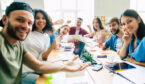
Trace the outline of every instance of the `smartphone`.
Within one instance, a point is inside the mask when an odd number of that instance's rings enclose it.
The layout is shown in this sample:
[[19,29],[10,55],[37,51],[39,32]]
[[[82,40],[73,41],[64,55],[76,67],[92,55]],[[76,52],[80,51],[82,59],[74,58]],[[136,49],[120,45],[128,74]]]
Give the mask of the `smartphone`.
[[70,46],[66,46],[64,49],[64,51],[71,51],[72,48]]
[[98,71],[102,69],[104,67],[100,64],[95,65],[92,69],[94,71]]
[[97,58],[107,58],[107,55],[97,55]]

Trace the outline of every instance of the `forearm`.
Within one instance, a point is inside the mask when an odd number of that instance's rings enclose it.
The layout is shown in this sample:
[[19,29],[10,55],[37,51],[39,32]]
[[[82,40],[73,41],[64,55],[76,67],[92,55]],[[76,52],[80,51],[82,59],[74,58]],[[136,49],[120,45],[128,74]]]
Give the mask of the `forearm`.
[[54,72],[61,71],[64,66],[64,65],[62,61],[55,62],[51,62],[41,61],[38,60],[29,53],[26,53],[24,57],[24,61],[23,59],[24,64],[25,64],[32,69],[39,73],[50,73]]
[[91,64],[90,62],[85,63],[80,65],[81,64],[74,64],[74,62],[78,57],[77,56],[72,59],[72,61],[71,61],[66,64],[63,63],[63,61],[52,62],[40,61],[39,61],[29,53],[26,53],[24,56],[23,62],[29,67],[39,73],[50,73],[60,71],[74,72],[83,70]]
[[93,31],[92,33],[89,33],[88,35],[90,38],[94,36],[94,35]]
[[91,28],[89,28],[89,32],[92,33],[93,32]]
[[55,47],[54,42],[47,51],[42,54],[42,59],[46,59],[54,48]]
[[126,44],[124,43],[123,47],[121,49],[119,54],[121,57],[125,57],[126,56],[128,44]]
[[142,66],[144,66],[145,68],[145,62],[136,62],[135,64]]
[[45,61],[39,63],[39,68],[37,65],[37,68],[35,70],[36,72],[41,73],[51,73],[55,72],[62,71],[64,67],[64,65],[62,61],[55,62],[51,63],[53,62],[43,62]]
[[130,57],[128,57],[127,56],[126,61],[133,63],[137,65],[144,66],[145,68],[145,62],[141,62],[137,61],[134,59]]

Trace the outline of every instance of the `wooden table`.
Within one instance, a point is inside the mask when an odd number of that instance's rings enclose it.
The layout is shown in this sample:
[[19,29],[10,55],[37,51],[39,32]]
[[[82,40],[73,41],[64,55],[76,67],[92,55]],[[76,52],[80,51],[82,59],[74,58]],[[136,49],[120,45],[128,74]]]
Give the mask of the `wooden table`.
[[[79,72],[71,73],[67,72],[66,74],[65,71],[63,75],[65,75],[65,81],[64,79],[65,83],[66,84],[78,84],[76,83],[81,84],[95,84],[90,75],[88,72],[89,69],[87,68],[86,70]],[[61,55],[66,54],[71,54],[72,52],[73,51],[67,52],[69,51],[64,52],[63,50],[53,50],[48,58],[48,61],[50,61],[54,60],[59,59],[58,54],[60,57],[60,53]],[[36,84],[44,84],[48,77],[48,76],[49,75],[45,74],[41,76],[40,76],[36,82]],[[61,71],[60,73],[62,73]]]
[[[90,68],[88,68],[88,71],[89,73],[92,77],[95,82],[95,84],[112,84],[113,80],[114,74],[110,73],[108,69],[107,71],[107,69],[103,67],[104,68],[99,71],[94,71]],[[102,63],[104,67],[105,64],[109,64],[110,63],[108,59],[106,58],[97,58],[97,55],[111,55],[109,54],[114,55],[114,62],[121,62],[122,60],[121,61],[117,53],[109,49],[105,50],[99,49],[101,48],[96,47],[96,48],[92,50],[93,49],[86,48],[93,56],[93,57],[96,61],[101,63],[101,65]]]
[[[103,67],[104,68],[99,71],[94,71],[93,72],[92,67],[88,67],[85,71],[84,74],[85,72],[85,74],[81,76],[69,77],[65,76],[65,84],[112,84],[116,75],[109,72],[109,70],[107,70],[107,69]],[[114,58],[114,62],[122,62],[122,61],[117,53],[113,51],[108,49],[108,50],[103,51],[103,50],[97,47],[95,47],[92,51],[92,47],[91,50],[88,46],[87,44],[85,48],[92,54],[94,59],[98,62],[102,63],[104,65],[109,63],[108,59],[106,58],[97,58],[97,55],[101,55],[103,54],[108,55],[112,54],[110,55],[114,55],[115,59]],[[51,56],[50,54],[48,61],[51,61],[55,59],[58,59],[58,56],[56,55],[65,54],[63,53],[69,54],[67,53],[62,50],[54,50],[51,52]],[[143,77],[139,79],[143,80],[145,78],[145,74],[143,73],[145,70],[145,68],[143,67],[137,66],[136,64],[137,69],[136,70],[132,70],[135,71],[132,73],[139,71],[137,72],[141,72],[141,71],[143,72],[138,74],[140,75],[134,76],[132,77],[141,77],[139,76]],[[37,81],[36,84],[44,84],[48,76],[43,75],[45,76],[40,76]],[[89,83],[85,83],[86,80]],[[130,75],[127,77],[131,78]],[[141,83],[144,84],[145,82]],[[65,73],[64,73],[65,75],[67,74]]]
[[[86,83],[87,84],[112,84],[113,79],[114,75],[115,74],[109,73],[109,70],[105,69],[107,68],[104,68],[99,71],[94,71],[93,72],[92,67],[88,67],[85,71],[85,75],[80,77],[79,76],[73,77],[72,78],[66,77],[65,82],[66,80],[66,84],[78,84],[73,81],[79,80],[81,80],[77,82],[80,83],[86,84],[84,83],[82,82],[86,80],[90,82]],[[120,62],[121,61],[119,57],[116,52],[113,51],[108,49],[108,50],[103,51],[103,50],[97,47],[96,46],[94,50],[90,50],[86,44],[86,47],[85,48],[92,54],[94,59],[99,62],[100,62],[104,65],[108,63],[108,59],[106,58],[97,58],[96,56],[100,54],[104,54],[107,55],[112,54],[116,55],[115,57],[115,61],[118,62]],[[55,59],[58,59],[58,55],[66,53],[67,52],[65,52],[62,50],[53,50],[48,58],[48,61],[51,61]],[[44,84],[48,76],[40,76],[37,81],[36,83],[39,84]]]

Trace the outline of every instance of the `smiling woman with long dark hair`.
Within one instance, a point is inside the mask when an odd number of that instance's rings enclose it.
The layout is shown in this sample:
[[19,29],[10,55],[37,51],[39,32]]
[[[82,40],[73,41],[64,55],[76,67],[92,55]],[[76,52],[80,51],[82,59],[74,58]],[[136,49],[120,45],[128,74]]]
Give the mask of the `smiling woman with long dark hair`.
[[126,58],[127,61],[140,65],[145,66],[145,62],[144,64],[145,60],[145,25],[143,21],[139,15],[136,11],[131,9],[128,9],[126,10],[122,13],[121,18],[122,27],[124,28],[125,32],[124,36],[123,37],[124,43],[123,47],[120,52],[120,57],[121,55],[122,59]]

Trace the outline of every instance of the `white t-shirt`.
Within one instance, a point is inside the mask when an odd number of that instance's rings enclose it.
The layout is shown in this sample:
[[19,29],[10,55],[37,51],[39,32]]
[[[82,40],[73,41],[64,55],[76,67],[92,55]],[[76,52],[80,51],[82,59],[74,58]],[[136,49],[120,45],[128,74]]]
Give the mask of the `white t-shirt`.
[[116,51],[120,51],[123,45],[123,39],[122,38],[118,38],[117,41],[116,47]]
[[75,35],[79,35],[80,30],[76,30]]
[[[24,40],[23,44],[26,50],[30,53],[37,59],[42,61],[42,54],[46,51],[48,50],[50,43],[50,38],[48,34],[46,33],[42,33],[35,31],[33,32],[31,32],[26,39],[27,40]],[[23,65],[23,72],[33,72],[33,70],[29,68],[25,65]]]
[[99,40],[103,40],[102,41],[103,44],[106,40],[106,35],[102,35],[102,32],[105,32],[102,30],[98,32],[94,32],[94,34],[93,38],[95,41]]
[[0,30],[1,32],[3,28],[0,26]]

